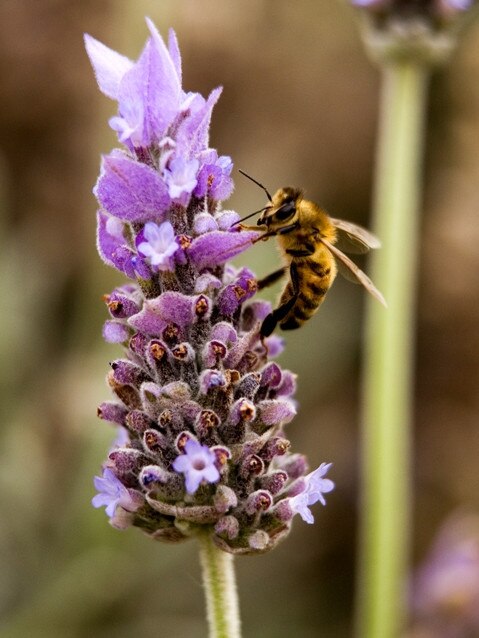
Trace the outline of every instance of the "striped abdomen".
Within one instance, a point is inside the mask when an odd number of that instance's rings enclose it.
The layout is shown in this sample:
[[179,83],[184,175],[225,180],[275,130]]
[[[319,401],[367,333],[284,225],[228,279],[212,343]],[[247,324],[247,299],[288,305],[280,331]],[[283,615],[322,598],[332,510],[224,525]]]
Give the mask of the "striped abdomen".
[[[284,330],[290,330],[298,328],[316,313],[320,306],[336,275],[337,269],[333,258],[328,255],[321,260],[310,258],[294,259],[298,277],[298,295],[295,304],[286,316],[280,323],[280,328]],[[282,294],[280,304],[285,303],[294,296],[293,282],[289,281]]]

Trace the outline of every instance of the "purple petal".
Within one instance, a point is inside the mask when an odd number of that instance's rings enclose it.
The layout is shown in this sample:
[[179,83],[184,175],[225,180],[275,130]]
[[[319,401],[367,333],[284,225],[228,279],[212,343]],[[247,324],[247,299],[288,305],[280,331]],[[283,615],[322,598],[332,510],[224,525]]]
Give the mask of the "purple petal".
[[173,258],[179,247],[177,243],[173,227],[169,221],[163,223],[159,226],[153,222],[147,222],[142,230],[136,238],[137,251],[144,256],[147,263],[151,265],[152,269],[156,271],[174,270],[174,260]]
[[118,220],[112,218],[102,211],[98,211],[97,216],[97,247],[101,258],[107,265],[116,266],[113,260],[113,255],[118,248],[126,244],[125,240],[122,235],[123,224]]
[[94,192],[103,208],[113,216],[123,220],[136,222],[156,220],[164,221],[170,201],[166,186],[157,172],[146,165],[132,160],[125,156],[110,155],[103,157],[102,172],[95,188]]
[[[273,359],[283,352],[284,348],[284,339],[276,335],[272,335],[265,340],[265,344],[268,350],[268,356]],[[284,394],[288,394],[286,391]]]
[[118,319],[124,319],[138,312],[140,308],[133,296],[126,289],[116,288],[111,294],[106,296],[105,299],[108,309],[113,318]]
[[222,264],[228,260],[244,251],[251,246],[254,239],[258,237],[259,233],[255,231],[232,232],[218,231],[214,231],[194,239],[188,250],[188,254],[191,260],[198,270],[216,266]]
[[145,116],[145,123],[152,133],[154,139],[158,140],[162,138],[167,128],[171,124],[179,109],[181,94],[180,78],[174,64],[160,34],[151,20],[146,18],[147,24],[151,34],[151,47],[145,47],[145,58],[138,61],[139,72],[137,80],[142,88]]
[[238,285],[230,284],[223,289],[218,296],[217,300],[217,304],[220,314],[226,317],[231,317],[242,303],[245,293],[243,289]]
[[266,400],[261,402],[259,406],[260,410],[260,420],[266,425],[271,425],[290,422],[296,414],[296,410],[294,406],[291,402],[283,400]]
[[230,229],[232,225],[239,221],[240,216],[237,212],[233,211],[224,211],[217,215],[216,219],[218,226],[219,230],[226,230],[226,231]]
[[212,465],[207,466],[203,471],[203,477],[207,482],[212,483],[218,481],[220,477],[220,474],[216,466],[212,464]]
[[151,308],[149,302],[146,302],[140,312],[132,316],[128,320],[128,324],[140,332],[149,335],[160,335],[167,325],[167,322]]
[[186,474],[185,479],[185,487],[188,494],[194,494],[197,490],[201,483],[203,477],[201,473],[193,471],[191,471]]
[[314,518],[311,512],[308,507],[308,501],[307,494],[303,493],[290,499],[290,506],[294,513],[299,513],[301,517],[306,523],[310,524],[314,524]]
[[226,379],[222,372],[214,369],[204,369],[201,374],[199,379],[200,387],[200,392],[203,394],[207,394],[209,390],[219,387],[224,387],[226,384]]
[[185,295],[177,292],[169,291],[164,293],[159,297],[149,302],[150,308],[164,319],[168,323],[174,323],[181,327],[187,326],[192,323],[194,316],[194,307],[197,297]]
[[270,302],[262,300],[252,302],[248,306],[248,310],[252,312],[255,319],[261,321],[265,319],[267,315],[272,312],[272,306]]
[[211,290],[221,288],[222,284],[221,280],[209,273],[205,273],[196,278],[195,288],[195,292],[200,293],[207,293]]
[[88,34],[85,34],[84,38],[86,50],[92,64],[100,90],[107,96],[117,100],[120,82],[127,71],[133,66],[133,62],[126,57],[109,48]]
[[180,454],[174,461],[172,465],[173,469],[177,472],[185,472],[190,466],[190,462],[186,454]]
[[205,163],[202,167],[198,175],[198,184],[194,192],[195,195],[200,198],[207,195],[215,200],[223,200],[228,198],[232,193],[234,186],[232,178],[230,176],[232,165],[231,159],[223,155],[221,158],[215,158],[215,163]]
[[198,160],[194,158],[187,161],[182,156],[177,156],[169,162],[167,167],[164,172],[164,179],[168,188],[168,192],[172,200],[186,207],[189,203],[190,197],[197,183],[197,174],[199,166]]
[[193,228],[196,235],[201,235],[207,232],[210,232],[218,229],[217,223],[214,217],[210,214],[205,212],[206,213],[201,213],[196,216],[193,223]]
[[103,337],[107,343],[121,343],[125,341],[129,338],[130,332],[127,326],[122,323],[115,321],[109,321],[104,322],[103,331]]
[[[152,36],[144,48],[137,62],[125,75],[120,84],[118,95],[120,117],[124,120],[124,130],[120,139],[125,142],[128,138],[136,146],[148,146],[152,143],[160,140],[175,117],[180,106],[181,89],[176,69],[161,38],[152,22],[147,19],[147,23],[151,32]],[[118,131],[118,122],[115,127]]]
[[[277,396],[290,396],[294,394],[296,390],[296,381],[297,375],[293,373],[288,370],[283,370],[281,382],[279,386],[276,391]],[[270,348],[269,340],[267,342],[268,348]]]
[[147,334],[156,335],[160,334],[168,324],[174,323],[181,327],[191,324],[194,318],[194,305],[197,298],[170,291],[163,293],[159,298],[146,301],[141,311],[129,318],[128,323],[136,329]]
[[177,38],[175,31],[170,27],[168,37],[168,48],[169,54],[177,74],[180,87],[182,80],[182,71],[181,56]]
[[236,342],[238,337],[235,329],[230,323],[226,322],[217,322],[213,327],[211,331],[211,339],[222,341],[227,345]]
[[262,371],[261,380],[261,385],[264,386],[266,385],[272,388],[277,388],[280,384],[282,380],[282,371],[280,367],[275,363],[271,362],[264,367]]
[[194,112],[181,123],[177,135],[177,139],[178,147],[182,155],[189,159],[196,156],[208,147],[209,135],[209,129],[212,111],[221,94],[223,88],[219,87],[213,90],[201,108]]
[[136,277],[132,263],[133,253],[127,246],[120,230],[123,226],[121,222],[115,218],[111,217],[101,210],[97,215],[97,248],[101,258],[108,265],[116,268],[131,278]]

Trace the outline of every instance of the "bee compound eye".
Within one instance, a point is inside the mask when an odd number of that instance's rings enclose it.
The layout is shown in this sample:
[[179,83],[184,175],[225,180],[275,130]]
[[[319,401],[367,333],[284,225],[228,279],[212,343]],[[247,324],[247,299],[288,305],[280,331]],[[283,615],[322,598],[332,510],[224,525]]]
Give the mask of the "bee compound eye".
[[292,199],[284,203],[276,212],[275,216],[279,221],[283,221],[289,218],[295,211],[295,203]]

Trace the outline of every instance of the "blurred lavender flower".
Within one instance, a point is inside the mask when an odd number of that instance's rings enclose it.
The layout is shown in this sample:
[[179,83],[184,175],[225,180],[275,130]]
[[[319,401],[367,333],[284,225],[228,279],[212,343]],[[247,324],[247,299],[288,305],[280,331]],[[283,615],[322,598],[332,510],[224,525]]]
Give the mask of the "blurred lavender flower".
[[112,362],[107,381],[117,399],[102,403],[97,414],[125,431],[109,453],[103,475],[94,480],[99,493],[93,500],[95,507],[103,506],[115,527],[137,526],[156,539],[179,542],[208,527],[216,544],[230,553],[255,553],[269,550],[288,534],[295,513],[312,523],[310,507],[334,487],[324,475],[330,466],[323,464],[308,476],[305,457],[291,453],[282,427],[295,416],[295,376],[267,359],[282,350],[282,340],[273,335],[261,343],[258,328],[272,307],[264,301],[250,301],[257,291],[255,276],[248,268],[236,269],[225,262],[248,248],[258,233],[230,230],[239,217],[235,212],[222,210],[220,202],[232,193],[232,160],[209,147],[209,129],[212,110],[222,90],[214,89],[206,100],[199,93],[185,93],[181,87],[181,59],[175,34],[170,31],[167,48],[151,21],[146,20],[151,34],[138,60],[133,62],[86,35],[86,46],[101,92],[118,102],[118,114],[109,121],[126,149],[116,149],[104,157],[95,193],[99,202],[97,243],[101,258],[131,280],[104,297],[110,314],[103,330],[105,340],[124,345],[124,357]]
[[432,18],[440,18],[449,17],[451,11],[461,12],[467,10],[474,4],[474,0],[351,0],[352,4],[358,7],[364,7],[370,10],[382,13],[396,14],[396,16],[409,16],[409,17],[421,15],[428,16]]
[[479,517],[474,515],[464,516],[458,515],[448,520],[441,530],[427,558],[415,575],[412,585],[412,609],[414,620],[414,625],[411,636],[417,635],[434,638],[472,638],[479,635]]
[[458,30],[464,22],[462,18],[464,13],[472,8],[477,0],[350,0],[351,4],[357,7],[364,18],[364,38],[370,52],[376,60],[398,59],[402,60],[411,57],[429,64],[438,64],[446,60],[456,44]]

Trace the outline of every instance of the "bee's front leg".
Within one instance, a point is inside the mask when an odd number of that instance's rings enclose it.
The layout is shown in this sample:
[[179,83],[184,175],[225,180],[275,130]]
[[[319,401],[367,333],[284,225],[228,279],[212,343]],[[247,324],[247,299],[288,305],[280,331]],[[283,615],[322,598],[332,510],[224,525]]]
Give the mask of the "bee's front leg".
[[255,239],[254,239],[252,243],[256,243],[259,241],[265,241],[271,237],[276,235],[276,231],[268,231],[266,226],[259,226],[247,225],[239,224],[238,227],[241,231],[245,230],[261,232],[265,231]]
[[260,231],[265,229],[265,227],[258,227],[258,225],[248,225],[236,222],[232,227],[236,227],[240,229],[241,231],[245,230],[254,231]]

